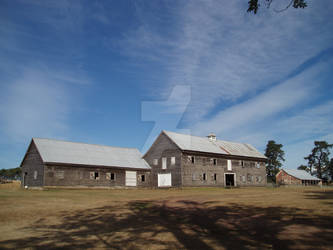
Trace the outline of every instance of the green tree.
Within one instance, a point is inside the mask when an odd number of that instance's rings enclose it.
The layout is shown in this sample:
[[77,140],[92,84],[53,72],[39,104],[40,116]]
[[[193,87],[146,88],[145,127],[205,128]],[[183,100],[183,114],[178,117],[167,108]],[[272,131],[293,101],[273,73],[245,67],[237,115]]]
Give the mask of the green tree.
[[[260,0],[262,1],[256,0],[249,0],[248,3],[248,8],[247,12],[254,13],[252,14],[257,14],[258,11],[261,5],[260,2],[262,2],[265,7],[266,5],[266,8],[270,8],[271,4],[272,4],[273,0]],[[286,10],[290,7],[292,6],[294,8],[303,8],[303,9],[308,6],[305,0],[290,0],[290,1],[285,7],[285,8],[278,10],[274,10],[277,12],[281,12]]]
[[308,167],[311,174],[313,174],[313,168],[315,171],[316,176],[321,179],[323,178],[325,174],[327,174],[329,167],[329,160],[330,150],[333,146],[333,144],[329,144],[325,141],[315,141],[314,143],[315,147],[312,150],[311,154],[310,154],[306,157],[304,159],[308,160]]
[[327,174],[330,178],[331,181],[333,181],[333,159],[332,157],[328,165],[327,170]]
[[300,170],[304,170],[308,172],[310,172],[310,171],[308,167],[309,166],[303,165],[301,165],[296,169]]
[[266,147],[265,155],[268,159],[266,167],[267,174],[274,177],[278,172],[282,165],[282,161],[285,161],[284,156],[284,152],[282,149],[283,145],[282,144],[278,144],[273,140],[269,140]]
[[15,168],[9,169],[1,169],[0,172],[0,177],[4,178],[5,179],[20,179],[21,175],[21,168],[19,167]]

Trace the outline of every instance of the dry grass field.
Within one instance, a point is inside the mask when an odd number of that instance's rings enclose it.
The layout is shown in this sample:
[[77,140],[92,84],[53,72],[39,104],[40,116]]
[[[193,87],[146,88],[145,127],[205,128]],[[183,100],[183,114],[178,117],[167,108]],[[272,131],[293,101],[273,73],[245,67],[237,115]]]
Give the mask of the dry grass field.
[[16,184],[1,184],[0,189],[0,249],[18,249],[22,248],[37,249],[72,248],[80,249],[95,248],[130,249],[250,249],[326,249],[333,248],[333,189],[325,188],[250,188],[229,189],[217,188],[195,188],[160,190],[107,190],[97,189],[82,190],[56,189],[40,191],[36,190],[20,190]]

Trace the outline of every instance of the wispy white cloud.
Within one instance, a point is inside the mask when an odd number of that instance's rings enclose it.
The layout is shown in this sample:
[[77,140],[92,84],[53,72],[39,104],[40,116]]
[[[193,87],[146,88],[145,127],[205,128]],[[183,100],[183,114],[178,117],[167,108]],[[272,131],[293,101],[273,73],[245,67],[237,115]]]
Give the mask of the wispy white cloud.
[[[208,134],[213,128],[217,134],[234,134],[239,137],[242,132],[235,133],[235,131],[246,131],[246,128],[253,128],[256,124],[258,127],[265,122],[266,126],[269,125],[264,121],[268,118],[272,118],[280,112],[281,112],[294,107],[305,101],[311,94],[313,98],[315,91],[314,91],[319,84],[314,84],[317,76],[322,72],[324,72],[329,66],[322,63],[314,66],[303,73],[291,78],[280,84],[271,88],[249,100],[243,102],[233,106],[218,113],[211,119],[197,123],[194,127],[195,131],[200,134]],[[269,129],[273,129],[270,125]]]
[[71,97],[66,86],[60,81],[54,80],[56,79],[49,71],[47,75],[43,72],[32,69],[25,71],[14,80],[6,85],[6,87],[2,88],[0,114],[0,124],[2,132],[2,137],[6,137],[11,141],[21,142],[28,141],[31,137],[36,136],[53,137],[55,136],[62,137],[66,134],[68,127],[68,118],[71,108]]
[[[333,6],[317,2],[313,6],[301,11],[292,9],[280,14],[263,10],[257,17],[246,13],[246,3],[237,1],[210,1],[187,1],[185,5],[176,10],[172,7],[168,17],[164,17],[166,24],[168,19],[173,20],[174,32],[167,29],[166,35],[155,27],[154,17],[140,15],[142,25],[130,33],[126,33],[126,42],[124,49],[134,57],[144,57],[148,60],[155,60],[163,64],[167,72],[167,80],[162,79],[164,91],[160,91],[162,97],[167,96],[174,85],[183,84],[190,84],[192,88],[192,95],[191,102],[185,116],[185,122],[192,123],[198,121],[208,113],[218,104],[223,103],[233,104],[246,96],[255,95],[257,91],[271,85],[285,77],[301,64],[330,46],[333,41],[332,33],[333,21],[329,16]],[[145,4],[137,8],[146,8]]]

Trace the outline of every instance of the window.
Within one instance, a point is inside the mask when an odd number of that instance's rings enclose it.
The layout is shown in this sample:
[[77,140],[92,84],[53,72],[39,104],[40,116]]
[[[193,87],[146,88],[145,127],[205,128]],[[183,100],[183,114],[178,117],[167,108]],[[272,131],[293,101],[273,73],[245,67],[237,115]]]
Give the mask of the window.
[[242,177],[242,182],[246,182],[246,176],[244,174]]
[[109,180],[115,180],[115,173],[106,173],[106,179]]
[[260,162],[256,162],[255,164],[257,168],[260,168]]
[[206,180],[206,173],[203,173],[202,177],[205,182]]
[[156,165],[154,166],[158,165],[158,159],[154,159],[153,161],[153,165]]
[[217,159],[215,158],[211,158],[210,160],[212,165],[217,165]]
[[214,181],[218,180],[217,179],[217,175],[218,174],[214,173]]
[[145,182],[145,175],[141,175],[141,182]]
[[232,170],[232,164],[231,160],[227,160],[227,170],[230,171]]
[[247,178],[248,182],[251,182],[251,175],[249,174],[248,173]]
[[240,167],[241,165],[244,169],[244,161],[242,159],[240,162]]
[[195,157],[193,156],[191,156],[191,161],[193,165],[195,162]]
[[176,159],[175,157],[171,157],[171,165],[175,165]]
[[34,180],[36,180],[38,175],[38,172],[36,171],[34,171]]
[[90,179],[100,180],[99,179],[99,173],[97,172],[90,172]]
[[168,158],[164,157],[162,159],[162,169],[167,169],[167,159]]
[[60,170],[56,171],[55,175],[57,179],[64,179],[64,171],[58,171]]

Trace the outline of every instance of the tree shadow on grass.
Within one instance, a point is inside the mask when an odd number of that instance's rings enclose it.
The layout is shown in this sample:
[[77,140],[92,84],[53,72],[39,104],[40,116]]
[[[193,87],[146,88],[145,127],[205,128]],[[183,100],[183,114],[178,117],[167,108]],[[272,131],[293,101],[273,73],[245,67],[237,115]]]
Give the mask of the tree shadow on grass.
[[38,236],[0,242],[0,248],[25,248],[44,249],[67,248],[97,248],[130,249],[146,248],[161,249],[176,249],[180,248],[193,249],[223,249],[279,248],[283,249],[300,248],[328,248],[332,246],[333,220],[332,216],[314,216],[311,211],[296,209],[297,208],[243,206],[238,204],[233,204],[226,206],[214,206],[214,202],[196,202],[188,200],[178,200],[173,202],[165,201],[132,201],[124,205],[108,206],[78,211],[74,213],[64,213],[59,224],[49,224],[46,219],[41,219],[29,228],[24,230],[32,230],[34,234]]

